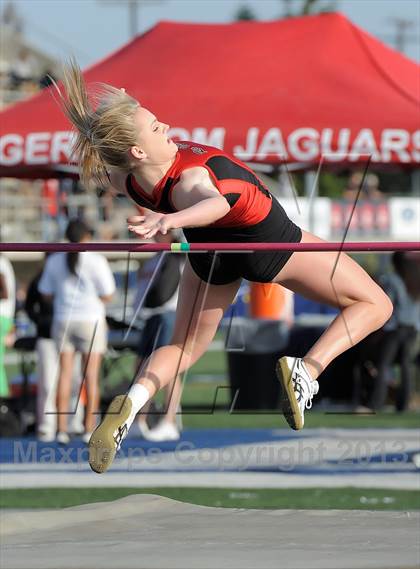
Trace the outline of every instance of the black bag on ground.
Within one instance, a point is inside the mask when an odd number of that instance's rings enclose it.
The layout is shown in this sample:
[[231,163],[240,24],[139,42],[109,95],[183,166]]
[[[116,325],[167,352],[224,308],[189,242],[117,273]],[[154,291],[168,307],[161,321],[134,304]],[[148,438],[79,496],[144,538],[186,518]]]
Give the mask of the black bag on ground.
[[11,438],[18,437],[22,436],[23,432],[22,425],[18,416],[11,408],[11,400],[4,398],[0,398],[0,438]]

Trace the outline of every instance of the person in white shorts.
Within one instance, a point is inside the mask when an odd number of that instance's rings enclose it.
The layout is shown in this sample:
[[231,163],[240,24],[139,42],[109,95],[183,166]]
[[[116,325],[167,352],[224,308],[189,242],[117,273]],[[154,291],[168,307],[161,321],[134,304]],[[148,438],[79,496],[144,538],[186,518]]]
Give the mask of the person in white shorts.
[[[51,332],[53,317],[53,308],[51,302],[46,302],[37,288],[44,269],[45,261],[49,254],[47,252],[41,269],[28,286],[24,307],[27,314],[36,327],[36,349],[37,387],[36,395],[37,437],[40,442],[49,443],[55,440],[57,429],[57,411],[56,407],[58,374],[59,370],[58,360],[59,356]],[[80,397],[81,383],[81,359],[80,354],[76,354],[73,368],[72,391],[70,406],[71,412],[69,428],[70,432],[80,434],[84,432],[84,403]]]
[[[88,441],[96,423],[96,415],[99,405],[99,391],[98,380],[102,357],[107,348],[107,329],[105,317],[105,303],[110,301],[115,290],[115,281],[106,258],[94,252],[70,253],[55,253],[48,258],[38,286],[40,293],[54,302],[54,315],[52,329],[52,335],[60,355],[60,370],[57,391],[57,423],[58,427],[57,441],[66,445],[69,441],[67,426],[75,350],[81,352],[87,400],[86,404],[84,441]],[[85,222],[78,220],[71,220],[67,227],[66,236],[69,241],[75,243],[88,242],[91,238],[92,232]]]

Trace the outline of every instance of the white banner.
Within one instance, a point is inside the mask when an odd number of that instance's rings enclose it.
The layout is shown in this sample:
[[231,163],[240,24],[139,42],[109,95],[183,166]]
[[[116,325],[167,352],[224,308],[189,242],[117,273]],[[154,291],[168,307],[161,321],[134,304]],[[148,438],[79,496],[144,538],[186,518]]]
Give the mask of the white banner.
[[414,197],[412,198],[409,197],[405,198],[390,198],[389,202],[391,215],[391,238],[397,240],[420,240],[420,197]]
[[[370,128],[353,129],[347,128],[334,129],[330,128],[318,129],[307,126],[298,128],[287,134],[275,126],[265,129],[251,127],[244,131],[244,139],[230,147],[228,129],[220,126],[212,128],[196,127],[189,130],[182,127],[174,127],[169,130],[169,136],[177,140],[190,140],[198,143],[217,147],[232,153],[243,161],[266,162],[316,162],[322,157],[325,162],[358,161],[369,157],[373,163],[389,163],[396,162],[408,164],[420,162],[420,130],[410,131],[404,129],[388,128],[382,130],[377,134]],[[73,133],[69,131],[47,132],[34,132],[23,136],[17,133],[8,133],[0,138],[0,165],[4,166],[54,164],[67,161],[71,153]]]
[[304,198],[279,198],[278,200],[285,210],[289,218],[300,227],[305,230],[313,233],[324,239],[329,239],[331,231],[331,199],[323,197],[318,197],[311,200]]

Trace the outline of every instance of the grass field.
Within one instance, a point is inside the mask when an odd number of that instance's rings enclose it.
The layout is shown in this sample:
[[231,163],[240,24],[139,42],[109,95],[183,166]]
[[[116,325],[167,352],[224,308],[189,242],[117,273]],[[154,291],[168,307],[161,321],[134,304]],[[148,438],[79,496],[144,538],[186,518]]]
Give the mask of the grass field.
[[270,509],[347,509],[390,510],[420,510],[420,492],[400,490],[345,488],[323,489],[316,488],[294,489],[262,489],[196,488],[148,488],[143,490],[136,488],[54,488],[50,489],[36,489],[2,490],[0,494],[0,508],[63,508],[87,503],[111,501],[133,494],[155,494],[181,501],[202,505],[218,507]]
[[[280,412],[274,411],[249,412],[243,411],[229,412],[230,396],[226,356],[224,351],[212,351],[206,353],[191,369],[185,379],[182,400],[184,426],[188,428],[287,428],[286,423]],[[311,428],[420,428],[420,413],[410,412],[399,414],[392,412],[369,414],[357,414],[350,412],[337,412],[313,410],[305,414],[305,427]],[[135,363],[135,355],[123,355],[117,360],[107,360],[103,369],[101,384],[102,398],[108,398],[115,394],[124,392],[131,381]],[[9,365],[7,369],[8,377],[12,378],[19,373],[18,365]],[[156,398],[158,403],[163,399],[160,393]]]

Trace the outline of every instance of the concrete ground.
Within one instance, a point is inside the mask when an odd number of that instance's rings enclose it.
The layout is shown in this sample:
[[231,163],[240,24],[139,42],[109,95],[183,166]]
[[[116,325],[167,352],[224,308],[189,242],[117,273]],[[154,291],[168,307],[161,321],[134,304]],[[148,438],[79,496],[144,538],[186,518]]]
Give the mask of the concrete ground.
[[58,510],[4,512],[1,519],[0,534],[2,544],[0,562],[2,569],[124,569],[128,568],[169,569],[255,569],[277,568],[288,569],[362,569],[414,569],[420,565],[420,512],[409,512],[290,510],[252,510],[213,508],[187,504],[154,495],[135,495],[112,502],[86,505]]

